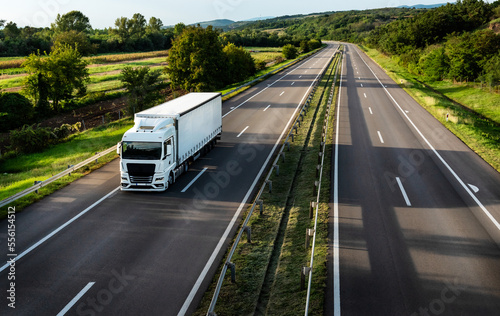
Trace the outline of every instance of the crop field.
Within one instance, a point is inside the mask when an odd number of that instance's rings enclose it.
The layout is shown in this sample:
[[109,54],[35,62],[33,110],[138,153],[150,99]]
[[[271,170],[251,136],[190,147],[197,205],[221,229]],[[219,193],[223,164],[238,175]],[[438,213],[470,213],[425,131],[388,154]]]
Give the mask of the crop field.
[[[122,54],[106,55],[84,58],[91,63],[88,67],[90,76],[90,81],[88,87],[88,92],[109,92],[123,88],[119,78],[121,70],[127,66],[136,67],[147,66],[153,69],[162,69],[166,64],[167,51],[127,54]],[[5,57],[0,59],[0,88],[8,92],[16,92],[22,89],[24,80],[26,76],[24,69],[18,67],[24,61],[24,57]],[[2,67],[8,67],[9,62],[14,68],[6,68],[2,69]],[[162,79],[167,79],[167,75],[162,75]]]

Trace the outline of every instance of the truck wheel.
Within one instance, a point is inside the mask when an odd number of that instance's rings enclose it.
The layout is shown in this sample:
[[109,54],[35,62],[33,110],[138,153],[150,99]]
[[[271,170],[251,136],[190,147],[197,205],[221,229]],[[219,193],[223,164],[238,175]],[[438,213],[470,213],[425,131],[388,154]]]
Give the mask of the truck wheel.
[[185,162],[184,165],[184,173],[186,173],[188,171],[189,167],[189,166],[188,162]]

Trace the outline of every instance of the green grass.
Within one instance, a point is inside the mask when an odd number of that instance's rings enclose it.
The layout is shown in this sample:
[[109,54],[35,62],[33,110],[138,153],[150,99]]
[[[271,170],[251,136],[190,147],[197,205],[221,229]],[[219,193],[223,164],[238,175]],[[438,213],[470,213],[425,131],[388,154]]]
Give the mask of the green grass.
[[[257,304],[263,285],[267,290],[267,296],[271,296],[268,315],[296,315],[304,313],[305,303],[305,291],[298,291],[300,267],[306,264],[310,254],[303,247],[305,240],[305,229],[297,229],[296,213],[308,212],[308,201],[313,200],[312,192],[315,176],[315,164],[308,161],[317,159],[319,145],[317,137],[322,128],[316,125],[313,131],[314,138],[307,144],[307,136],[312,124],[323,121],[313,117],[318,104],[313,101],[290,147],[290,151],[285,150],[286,161],[279,160],[280,175],[273,172],[271,176],[273,191],[269,194],[267,186],[262,197],[264,204],[264,215],[259,215],[258,208],[248,223],[252,230],[252,244],[244,240],[240,242],[232,259],[236,266],[236,284],[230,282],[230,272],[226,274],[224,283],[215,310],[218,315],[253,315],[257,308],[260,315],[265,307]],[[325,263],[326,257],[326,247],[318,244],[315,268],[311,314],[322,314],[323,306],[323,286],[326,275]],[[281,253],[273,257],[273,250],[283,216],[288,223],[285,239]],[[207,292],[195,315],[205,315],[213,294],[215,282]],[[276,263],[280,259],[274,286],[272,277],[265,279],[269,261]],[[305,174],[308,175],[292,187],[297,170],[299,170],[299,179]],[[310,227],[311,220],[301,218],[301,224]],[[293,251],[292,256],[296,262],[290,263],[286,260]],[[326,244],[326,230],[321,226],[324,232],[320,234]],[[299,165],[300,159],[305,155],[307,162]],[[328,189],[323,192],[323,198],[328,199]],[[323,214],[320,220],[323,224],[328,217]],[[325,177],[324,188],[328,188],[328,177]],[[327,210],[326,203],[321,206],[323,211]],[[294,244],[294,249],[289,248],[289,243]],[[273,306],[277,301],[280,306]],[[323,109],[318,114],[323,115]],[[290,216],[289,222],[287,216],[288,212]],[[319,89],[319,94],[324,90]]]
[[486,89],[477,88],[470,84],[455,84],[449,81],[440,81],[436,82],[432,82],[428,83],[431,87],[455,101],[466,106],[471,109],[493,121],[494,121],[500,124],[500,94],[495,93],[491,93]]
[[[420,104],[446,127],[494,168],[500,172],[500,125],[492,120],[497,117],[500,110],[495,111],[495,101],[485,97],[484,105],[478,106],[478,99],[473,95],[477,94],[484,96],[485,91],[477,88],[460,89],[460,85],[449,88],[446,83],[427,83],[432,89],[418,82],[416,77],[408,72],[406,68],[398,65],[396,61],[375,50],[360,46],[364,51],[384,69],[391,78],[403,88]],[[459,99],[463,105],[492,118],[488,119],[483,119],[453,103],[446,97]],[[446,119],[446,113],[450,114],[448,123]],[[496,94],[491,99],[496,100]],[[442,89],[443,95],[438,91]],[[403,84],[399,83],[403,80]]]
[[[43,181],[60,172],[64,171],[68,165],[74,165],[92,156],[97,152],[101,151],[115,145],[121,138],[124,132],[130,128],[133,124],[130,118],[121,121],[109,124],[80,133],[70,138],[68,142],[55,145],[41,153],[21,155],[5,160],[0,163],[0,201],[33,185],[34,181]],[[27,205],[34,201],[81,176],[90,170],[89,168],[83,168],[84,173],[72,173],[72,177],[65,177],[53,188],[44,189],[39,195],[33,194],[14,202],[19,212],[20,206]],[[0,217],[5,216],[5,206],[0,212]],[[111,154],[107,161],[115,158],[117,154]]]

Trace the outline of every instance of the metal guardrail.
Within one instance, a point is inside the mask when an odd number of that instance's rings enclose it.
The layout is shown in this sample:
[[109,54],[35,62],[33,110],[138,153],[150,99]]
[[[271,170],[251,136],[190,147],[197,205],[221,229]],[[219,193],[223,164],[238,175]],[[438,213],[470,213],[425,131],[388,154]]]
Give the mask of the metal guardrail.
[[[315,206],[315,216],[313,232],[313,236],[311,254],[310,264],[308,267],[304,267],[302,271],[307,271],[308,277],[308,283],[306,300],[305,315],[308,316],[310,299],[312,280],[313,266],[314,262],[315,246],[319,208],[319,202],[321,190],[321,185],[323,170],[325,153],[326,139],[322,138],[322,147],[321,151],[322,155],[321,164],[319,175],[317,194]],[[331,106],[335,92],[335,86],[337,81],[338,69],[338,65],[342,63],[343,54],[340,54],[339,62],[336,67],[335,74],[327,106],[326,115],[325,113],[324,137],[326,137],[328,130],[329,122],[328,117],[330,112]]]
[[75,165],[71,166],[66,170],[46,180],[37,183],[31,187],[9,197],[5,199],[0,202],[0,207],[5,206],[17,200],[18,199],[36,191],[52,182],[57,180],[64,176],[69,174],[82,167],[92,162],[97,160],[97,159],[114,151],[116,151],[116,145],[101,152],[98,152],[93,156]]
[[[313,96],[321,79],[327,71],[329,67],[325,67],[324,71],[316,80],[312,89],[302,107],[294,122],[291,126],[288,134],[273,162],[269,171],[251,207],[249,212],[242,225],[226,259],[219,277],[209,308],[207,312],[207,316],[216,316],[214,311],[221,288],[228,268],[230,268],[232,280],[234,281],[235,269],[235,265],[231,261],[233,255],[245,231],[250,236],[250,227],[247,225],[257,205],[261,206],[260,207],[261,214],[263,210],[263,201],[261,200],[261,196],[267,184],[271,193],[272,189],[272,181],[269,180],[274,169],[279,170],[279,166],[278,163],[280,158],[285,159],[284,149],[289,146],[289,139],[293,137],[294,130],[300,127],[300,119],[304,117],[306,111],[309,106]],[[334,52],[328,65],[331,63],[336,52]]]

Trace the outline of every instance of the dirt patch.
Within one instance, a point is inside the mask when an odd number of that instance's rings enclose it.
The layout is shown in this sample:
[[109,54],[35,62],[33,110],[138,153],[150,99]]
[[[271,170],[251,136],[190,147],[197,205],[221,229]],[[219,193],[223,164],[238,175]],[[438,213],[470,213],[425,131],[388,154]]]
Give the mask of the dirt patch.
[[497,34],[499,34],[500,32],[500,22],[495,22],[490,24],[489,29],[490,29],[496,33]]

